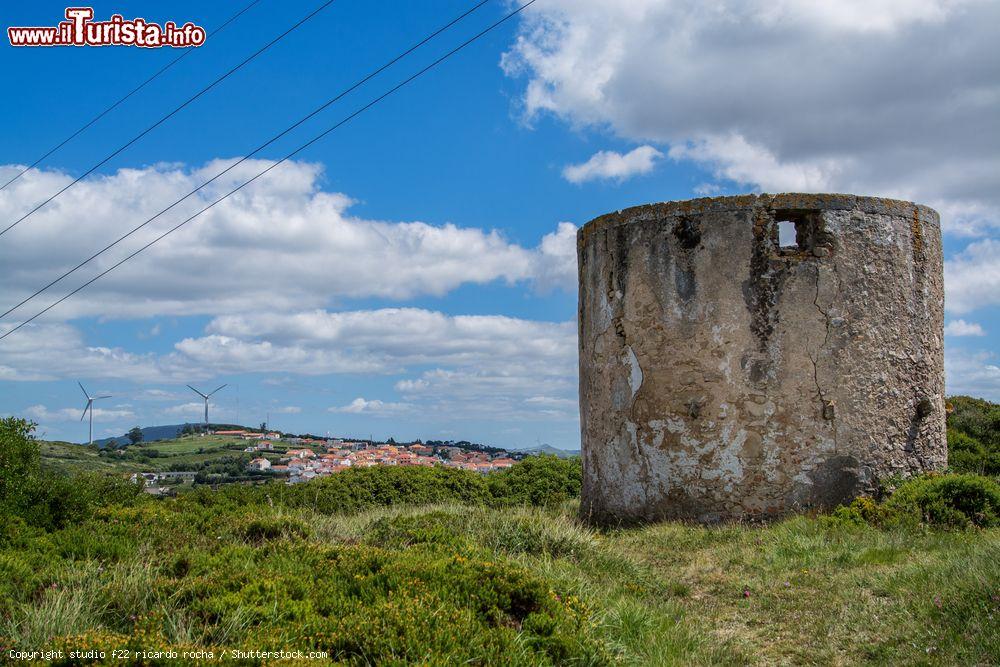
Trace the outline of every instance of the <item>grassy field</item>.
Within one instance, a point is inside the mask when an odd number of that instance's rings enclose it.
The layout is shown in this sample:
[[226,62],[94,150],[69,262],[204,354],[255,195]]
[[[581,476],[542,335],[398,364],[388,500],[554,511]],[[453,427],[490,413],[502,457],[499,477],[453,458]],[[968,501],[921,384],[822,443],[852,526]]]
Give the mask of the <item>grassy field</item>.
[[100,456],[96,450],[73,443],[40,441],[41,461],[43,468],[51,471],[68,472],[132,472],[148,469],[139,463],[119,460],[110,456]]
[[[316,651],[338,664],[623,665],[1000,665],[1000,487],[994,474],[934,474],[908,481],[878,501],[862,498],[827,515],[800,515],[769,525],[741,524],[708,527],[671,523],[616,530],[594,530],[576,520],[581,477],[579,461],[536,456],[489,476],[449,468],[379,467],[351,470],[306,484],[200,486],[171,498],[151,498],[118,475],[102,475],[105,458],[79,446],[32,441],[29,424],[9,417],[0,423],[0,655],[12,650],[106,650],[105,663],[191,664],[184,651],[209,651],[214,663],[234,651]],[[955,409],[967,473],[995,471],[1000,413],[993,404],[968,403]],[[160,462],[186,457],[226,455],[228,443],[198,439],[198,448],[180,441]],[[181,662],[160,653],[137,655],[137,651],[178,653]],[[110,650],[131,652],[118,661]],[[67,657],[57,664],[86,663]]]
[[49,470],[70,473],[91,471],[110,472],[161,471],[179,468],[194,469],[203,464],[210,463],[234,456],[248,460],[256,454],[248,454],[241,451],[250,444],[240,439],[211,436],[188,436],[180,438],[139,444],[127,447],[121,455],[109,450],[102,455],[96,449],[72,443],[40,441],[42,465]]
[[435,665],[471,660],[493,664],[998,664],[1000,652],[1000,530],[954,531],[831,526],[820,519],[799,517],[766,527],[736,526],[708,528],[672,524],[598,533],[575,521],[575,507],[494,509],[450,504],[380,508],[333,516],[302,509],[205,510],[181,499],[105,511],[87,523],[43,536],[20,534],[21,548],[49,552],[39,570],[18,569],[9,548],[0,554],[5,580],[33,591],[24,602],[7,590],[0,635],[9,646],[177,648],[324,650],[348,663],[419,662],[433,655]]
[[184,436],[176,439],[142,443],[131,447],[136,451],[154,449],[164,456],[180,456],[212,452],[222,450],[241,450],[253,443],[237,438],[214,436]]

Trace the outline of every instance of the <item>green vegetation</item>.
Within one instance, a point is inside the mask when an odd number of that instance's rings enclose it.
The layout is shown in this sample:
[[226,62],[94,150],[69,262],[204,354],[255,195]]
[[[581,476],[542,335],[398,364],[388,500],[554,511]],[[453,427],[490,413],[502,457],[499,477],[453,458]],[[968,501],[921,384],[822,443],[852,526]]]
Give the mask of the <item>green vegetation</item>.
[[[996,481],[972,475],[937,475],[906,482],[880,503],[862,500],[829,516],[791,518],[775,524],[702,527],[674,523],[609,531],[590,530],[575,519],[580,463],[541,456],[489,477],[454,469],[385,467],[354,470],[302,485],[229,486],[156,500],[121,482],[92,474],[59,478],[43,471],[25,422],[5,420],[0,431],[0,498],[7,520],[0,524],[0,649],[133,650],[318,650],[346,664],[776,664],[997,664],[1000,655],[1000,529],[996,525],[998,490]],[[36,503],[61,508],[58,521],[32,509]]]
[[119,472],[123,473],[150,470],[148,466],[136,460],[111,453],[102,454],[99,448],[64,442],[39,441],[40,457],[40,465],[43,470],[54,473],[71,474],[82,472],[104,472],[108,473]]
[[247,479],[246,463],[257,454],[244,452],[247,443],[239,439],[213,436],[183,436],[176,439],[141,443],[118,449],[106,449],[60,442],[40,442],[41,464],[43,469],[70,474],[87,471],[116,472],[126,473],[148,471],[189,471],[203,473],[199,481],[215,483]]
[[191,495],[203,506],[240,507],[263,505],[294,509],[305,508],[323,514],[349,513],[377,506],[455,503],[495,506],[552,506],[578,497],[581,481],[581,469],[578,461],[559,459],[553,456],[542,456],[529,459],[511,468],[484,476],[478,473],[448,467],[415,467],[383,466],[349,469],[327,477],[318,478],[306,484],[286,485],[228,485],[215,490],[200,488]]
[[951,411],[947,419],[948,431],[949,465],[954,471],[996,476],[1000,475],[1000,405],[983,400],[964,396],[950,398]]
[[990,528],[1000,527],[1000,485],[992,479],[980,476],[964,474],[928,475],[907,481],[882,503],[864,497],[854,500],[849,506],[837,508],[828,520],[856,525],[867,523],[880,526],[903,526],[914,528],[922,524],[952,528],[967,528],[972,526]]
[[138,500],[142,494],[140,489],[119,476],[110,476],[91,473],[84,473],[71,477],[43,469],[38,445],[32,435],[34,423],[11,417],[0,419],[0,510],[6,518],[25,521],[34,526],[46,529],[58,529],[88,517],[97,508],[112,504],[130,504]]

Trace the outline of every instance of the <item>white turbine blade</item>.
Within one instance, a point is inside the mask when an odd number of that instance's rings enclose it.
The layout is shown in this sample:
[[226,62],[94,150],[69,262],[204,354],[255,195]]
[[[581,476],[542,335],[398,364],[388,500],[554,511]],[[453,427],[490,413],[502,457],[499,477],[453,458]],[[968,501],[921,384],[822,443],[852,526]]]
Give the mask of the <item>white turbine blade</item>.
[[82,384],[78,380],[78,385],[80,386],[81,390],[89,401],[91,397],[90,396],[84,388]]
[[102,395],[94,398],[94,400],[96,400],[109,398],[113,397],[110,395]]
[[81,417],[80,421],[84,421],[83,420],[86,416],[88,409],[92,409],[92,400],[88,398],[88,401],[81,416]]
[[207,396],[201,392],[190,385],[186,385],[187,387],[202,397],[207,399]]
[[225,387],[229,385],[226,384],[224,384],[222,385],[211,392],[207,395],[209,396],[213,395],[215,393]]

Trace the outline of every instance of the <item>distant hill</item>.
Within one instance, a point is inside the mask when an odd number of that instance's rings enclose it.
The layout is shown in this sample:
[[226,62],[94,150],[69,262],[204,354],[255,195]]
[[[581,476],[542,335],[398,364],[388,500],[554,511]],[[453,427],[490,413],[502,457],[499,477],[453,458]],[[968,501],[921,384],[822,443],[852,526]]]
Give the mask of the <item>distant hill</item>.
[[[187,425],[197,429],[206,428],[213,430],[243,430],[256,431],[260,429],[234,424],[213,423],[206,425],[199,423],[185,423],[183,424],[154,426],[141,428],[143,435],[143,443],[174,439],[180,437],[182,431]],[[93,441],[99,448],[131,444],[126,433],[121,436],[101,439]]]
[[[143,442],[150,442],[177,438],[185,427],[193,424],[178,424],[174,425],[166,425],[146,427],[141,429],[143,436]],[[95,440],[95,444],[100,448],[121,446],[131,444],[126,434],[121,436]]]
[[580,450],[571,450],[561,449],[544,443],[540,445],[510,450],[513,451],[531,454],[549,454],[554,455],[560,458],[567,458],[580,455]]

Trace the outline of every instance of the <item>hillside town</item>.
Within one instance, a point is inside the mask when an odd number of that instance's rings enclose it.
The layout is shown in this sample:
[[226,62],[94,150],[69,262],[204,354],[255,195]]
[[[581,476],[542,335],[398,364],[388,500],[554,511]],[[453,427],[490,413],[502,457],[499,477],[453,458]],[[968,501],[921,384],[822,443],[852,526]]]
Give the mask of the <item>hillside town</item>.
[[[511,452],[496,448],[485,448],[469,443],[381,443],[333,438],[297,437],[271,431],[256,431],[244,429],[205,429],[196,435],[230,439],[235,443],[243,440],[243,445],[235,445],[246,455],[253,455],[245,464],[246,473],[256,480],[271,478],[290,484],[297,484],[337,473],[347,469],[380,466],[439,466],[456,468],[484,474],[511,467],[525,455],[521,452]],[[194,478],[194,472],[177,472],[165,473],[149,472],[133,474],[134,481],[143,481],[150,491],[160,490],[159,483],[174,482]]]
[[[432,466],[439,465],[486,473],[512,466],[516,461],[505,453],[492,457],[485,452],[471,451],[449,446],[431,447],[417,443],[403,446],[398,445],[335,441],[331,444],[289,449],[277,457],[277,463],[262,455],[254,458],[247,464],[250,469],[288,476],[288,483],[297,483],[336,473],[351,467],[395,466]],[[252,445],[248,450],[264,453],[273,450],[274,444],[269,441],[262,441],[257,445]]]

